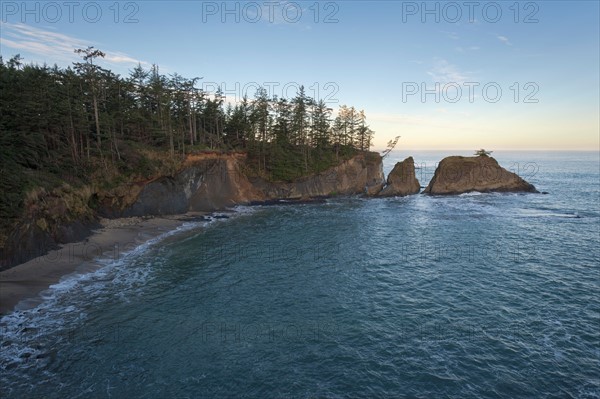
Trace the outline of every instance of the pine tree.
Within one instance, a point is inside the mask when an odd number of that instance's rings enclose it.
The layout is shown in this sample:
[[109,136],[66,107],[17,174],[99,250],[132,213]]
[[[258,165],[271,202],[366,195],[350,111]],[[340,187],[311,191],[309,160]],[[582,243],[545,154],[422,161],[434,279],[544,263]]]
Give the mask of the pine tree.
[[86,49],[76,49],[75,53],[82,55],[83,63],[74,63],[76,70],[85,77],[90,88],[92,98],[95,126],[95,131],[98,148],[101,154],[102,134],[100,129],[98,97],[100,75],[103,70],[98,65],[94,64],[94,59],[99,57],[104,59],[105,53],[91,46]]
[[312,145],[315,147],[328,147],[330,144],[330,121],[331,109],[327,107],[324,101],[320,100],[314,108],[312,123],[311,127]]

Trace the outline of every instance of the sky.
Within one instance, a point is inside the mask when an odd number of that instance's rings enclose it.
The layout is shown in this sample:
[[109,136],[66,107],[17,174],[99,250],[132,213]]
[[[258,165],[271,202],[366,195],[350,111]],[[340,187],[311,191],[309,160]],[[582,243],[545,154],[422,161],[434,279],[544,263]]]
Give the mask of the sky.
[[251,99],[258,85],[266,87],[270,94],[291,98],[301,84],[309,95],[337,110],[343,104],[365,111],[369,125],[375,132],[374,149],[381,150],[396,136],[401,136],[398,146],[407,149],[566,150],[600,150],[600,83],[599,2],[595,1],[442,1],[264,1],[66,1],[46,2],[0,1],[0,53],[5,61],[19,53],[26,63],[45,63],[65,67],[78,60],[73,49],[94,46],[107,53],[102,65],[124,76],[139,63],[146,68],[157,63],[162,73],[202,78],[197,85],[210,92],[220,85],[230,103],[240,99],[246,93]]

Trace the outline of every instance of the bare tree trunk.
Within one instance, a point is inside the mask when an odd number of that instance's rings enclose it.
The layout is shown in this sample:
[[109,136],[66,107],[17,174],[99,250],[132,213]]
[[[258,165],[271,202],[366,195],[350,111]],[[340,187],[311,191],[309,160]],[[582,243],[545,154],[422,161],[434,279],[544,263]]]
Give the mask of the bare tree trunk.
[[193,146],[194,144],[194,131],[192,121],[191,98],[190,101],[188,103],[188,119],[189,129],[190,141],[190,145]]
[[192,120],[193,122],[193,133],[194,141],[197,142],[198,140],[197,122],[197,118],[195,113],[194,111]]
[[100,125],[99,121],[99,117],[97,101],[95,90],[94,89],[93,100],[94,114],[96,130],[97,138],[97,143],[99,147],[101,146]]
[[170,154],[171,158],[174,158],[174,152],[175,154],[174,145],[174,140],[173,133],[171,125],[170,119],[169,117],[167,127],[169,134]]
[[72,149],[73,161],[77,163],[79,158],[77,146],[77,141],[75,135],[74,123],[73,121],[71,105],[70,99],[68,100],[69,110],[70,134],[71,134]]
[[[117,158],[120,162],[121,159],[120,154],[118,147],[117,139],[116,134],[116,129],[114,129],[113,132],[113,139],[114,147],[116,152]],[[121,127],[122,129],[122,126]]]

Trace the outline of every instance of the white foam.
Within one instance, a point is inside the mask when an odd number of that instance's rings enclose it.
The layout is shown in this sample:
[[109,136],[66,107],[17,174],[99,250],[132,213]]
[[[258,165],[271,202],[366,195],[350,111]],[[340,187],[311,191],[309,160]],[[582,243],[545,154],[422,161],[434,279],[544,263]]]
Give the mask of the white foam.
[[[177,228],[150,239],[122,255],[119,259],[113,260],[105,258],[96,259],[94,262],[98,268],[94,271],[86,273],[75,272],[65,276],[58,282],[41,293],[39,297],[22,301],[13,312],[0,318],[1,345],[0,360],[1,369],[18,367],[28,368],[40,365],[61,332],[67,327],[72,330],[86,319],[85,305],[95,300],[106,289],[115,285],[122,285],[118,291],[125,298],[129,288],[143,283],[151,272],[152,267],[128,267],[150,248],[168,237],[203,226],[205,222],[186,222]],[[42,355],[41,360],[37,360],[37,355]]]
[[[53,308],[51,307],[57,304],[58,299],[76,288],[85,291],[91,291],[95,284],[93,283],[110,282],[109,276],[111,271],[117,266],[121,266],[144,253],[153,246],[166,238],[201,226],[203,222],[187,222],[174,229],[159,235],[137,246],[131,250],[122,254],[118,259],[102,258],[94,259],[93,264],[97,267],[92,272],[74,272],[62,277],[58,283],[50,285],[46,290],[42,291],[37,299],[31,299],[25,300],[18,304],[15,311],[0,318],[0,328],[10,329],[10,325],[18,325],[17,321],[23,321],[34,322],[35,316],[40,317],[39,315]],[[75,311],[74,306],[69,306],[60,308],[60,312],[67,313]],[[32,307],[26,305],[33,303],[39,302],[38,306]],[[8,338],[4,334],[3,339]],[[90,285],[83,285],[88,282]],[[121,278],[124,276],[115,276]]]
[[9,325],[9,316],[18,317],[40,313],[56,304],[58,298],[68,293],[76,288],[85,292],[93,291],[99,283],[113,282],[117,281],[127,285],[136,282],[144,281],[147,277],[151,270],[147,269],[143,271],[139,270],[132,272],[113,275],[112,271],[117,267],[121,267],[125,264],[147,252],[153,246],[171,236],[219,222],[224,222],[235,217],[254,213],[257,208],[248,206],[238,205],[233,208],[231,212],[214,213],[213,216],[228,216],[224,218],[207,216],[207,220],[190,222],[185,222],[176,228],[145,241],[129,251],[122,253],[118,259],[106,258],[98,258],[93,260],[91,270],[87,266],[85,272],[77,271],[62,277],[58,283],[53,284],[47,289],[40,293],[39,298],[26,299],[17,305],[15,312],[0,318],[0,329],[5,323]]
[[[141,256],[157,244],[169,237],[188,231],[227,221],[234,218],[254,213],[258,208],[240,205],[233,208],[231,212],[214,213],[214,216],[228,216],[224,218],[207,216],[207,220],[183,223],[179,227],[142,242],[130,251],[122,253],[118,259],[104,258],[96,259],[81,270],[62,277],[58,283],[52,285],[41,293],[39,297],[22,301],[13,312],[0,318],[0,370],[19,368],[43,367],[52,348],[61,338],[81,325],[87,318],[86,307],[91,303],[106,300],[107,296],[117,294],[119,299],[128,302],[138,289],[142,288],[159,261],[159,257],[154,257],[151,262]],[[3,377],[0,381],[7,382]]]
[[521,209],[518,214],[523,217],[540,218],[544,217],[559,218],[580,218],[579,214],[575,212],[576,213],[562,213],[554,211],[549,210],[531,209]]

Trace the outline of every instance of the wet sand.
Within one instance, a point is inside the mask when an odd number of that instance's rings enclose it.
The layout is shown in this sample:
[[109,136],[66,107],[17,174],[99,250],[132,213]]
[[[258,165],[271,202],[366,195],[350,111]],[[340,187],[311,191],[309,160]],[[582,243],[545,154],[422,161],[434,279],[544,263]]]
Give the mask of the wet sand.
[[107,220],[101,220],[102,227],[83,241],[66,244],[58,249],[7,270],[0,272],[0,314],[3,315],[15,310],[33,307],[41,302],[40,294],[52,285],[58,283],[63,277],[73,273],[84,273],[96,270],[98,266],[95,261],[100,258],[117,259],[124,253],[129,251],[141,244],[164,233],[175,229],[187,221],[201,220],[206,213],[197,212],[188,214],[163,217],[143,218],[139,217]]

